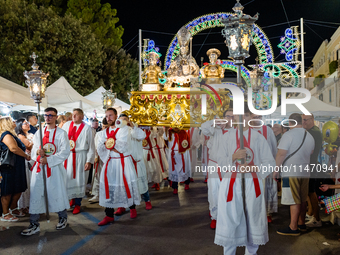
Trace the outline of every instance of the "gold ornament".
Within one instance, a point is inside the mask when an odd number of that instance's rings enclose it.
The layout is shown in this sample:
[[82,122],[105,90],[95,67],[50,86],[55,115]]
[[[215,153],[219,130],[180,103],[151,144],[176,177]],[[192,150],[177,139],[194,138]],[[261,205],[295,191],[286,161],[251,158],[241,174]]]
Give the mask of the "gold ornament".
[[106,148],[111,150],[114,146],[115,144],[115,140],[113,138],[109,138],[108,140],[107,138],[106,145],[105,143]]
[[148,144],[147,140],[145,138],[142,142],[143,147],[146,147]]
[[187,148],[189,144],[187,140],[183,140],[181,144],[183,148]]
[[76,145],[75,146],[75,141],[73,140],[69,140],[70,146],[70,150],[73,150],[74,149]]

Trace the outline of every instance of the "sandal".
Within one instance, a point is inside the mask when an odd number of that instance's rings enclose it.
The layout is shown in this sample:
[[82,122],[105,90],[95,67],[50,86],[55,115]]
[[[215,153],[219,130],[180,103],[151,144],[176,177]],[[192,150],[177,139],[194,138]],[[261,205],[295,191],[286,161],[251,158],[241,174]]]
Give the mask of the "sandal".
[[[23,217],[27,214],[23,213],[20,209],[19,211],[19,208],[16,208],[12,210],[10,208],[9,210],[12,215],[18,217]],[[19,213],[14,213],[16,211]]]
[[[2,214],[1,221],[11,222],[15,222],[19,220],[18,218],[12,215],[10,214],[12,213],[8,213],[6,214]],[[4,218],[7,216],[9,215],[13,216],[9,218]]]

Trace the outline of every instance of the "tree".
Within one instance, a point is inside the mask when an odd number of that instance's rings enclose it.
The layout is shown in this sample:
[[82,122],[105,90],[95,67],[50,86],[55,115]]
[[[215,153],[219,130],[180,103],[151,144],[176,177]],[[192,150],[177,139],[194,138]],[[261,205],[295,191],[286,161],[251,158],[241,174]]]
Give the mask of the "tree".
[[37,5],[38,7],[43,6],[46,8],[51,7],[54,11],[63,16],[66,13],[67,9],[67,4],[68,0],[28,0],[24,0],[25,2],[30,4],[33,3]]
[[27,4],[25,9],[23,0],[0,0],[0,32],[2,39],[0,42],[0,75],[16,83],[23,84],[25,79],[23,75],[24,70],[31,70],[32,60],[28,57],[33,51],[39,56],[37,62],[41,70],[50,73],[49,80],[50,84],[60,78],[60,76],[64,76],[77,91],[83,95],[90,93],[97,87],[103,85],[98,77],[101,73],[101,66],[105,57],[102,44],[97,40],[89,27],[81,24],[81,22],[69,14],[62,17],[58,16],[51,8],[46,8],[42,6],[39,8],[34,4]]
[[131,82],[135,91],[138,89],[139,79],[139,73],[138,60],[131,58],[130,54],[127,54],[126,51],[114,46],[105,49],[105,51],[107,58],[102,68],[103,71],[100,77],[101,79],[101,83],[105,84],[104,88],[109,89],[111,84],[113,84],[113,92],[116,92],[119,99],[129,103],[127,92],[131,91]]
[[112,9],[110,4],[108,3],[102,5],[99,0],[69,0],[67,13],[70,13],[85,24],[90,26],[97,37],[101,42],[104,46],[108,47],[114,45],[118,47],[118,48],[122,47],[122,37],[124,30],[121,25],[116,27],[116,25],[119,21],[119,17],[116,17],[117,13],[117,9]]

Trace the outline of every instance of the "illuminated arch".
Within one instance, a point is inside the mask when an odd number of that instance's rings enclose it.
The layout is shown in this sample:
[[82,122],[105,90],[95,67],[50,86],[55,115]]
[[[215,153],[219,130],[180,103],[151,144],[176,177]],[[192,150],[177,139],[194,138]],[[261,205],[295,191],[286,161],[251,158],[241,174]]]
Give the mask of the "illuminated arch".
[[[209,14],[201,16],[187,23],[185,26],[190,32],[192,36],[193,36],[207,29],[211,28],[220,27],[224,27],[224,25],[220,20],[225,19],[232,15],[231,13],[216,13],[214,14]],[[256,48],[259,58],[260,63],[273,63],[273,53],[271,45],[266,35],[262,30],[262,29],[255,24],[253,30],[252,37],[252,41]],[[176,35],[171,42],[167,51],[164,65],[167,70],[170,65],[172,60],[179,54],[179,49],[177,37]]]

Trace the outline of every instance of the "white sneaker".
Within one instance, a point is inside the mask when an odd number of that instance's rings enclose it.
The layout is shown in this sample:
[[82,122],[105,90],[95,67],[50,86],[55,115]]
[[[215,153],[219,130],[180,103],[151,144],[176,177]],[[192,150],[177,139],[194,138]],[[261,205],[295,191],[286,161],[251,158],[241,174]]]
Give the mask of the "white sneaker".
[[307,214],[306,213],[305,220],[308,221],[309,221],[314,218],[314,217]]
[[21,234],[22,235],[29,236],[37,233],[40,232],[40,228],[39,225],[33,224],[31,223],[28,228],[22,231]]
[[320,227],[322,226],[322,222],[321,220],[319,221],[316,220],[314,216],[313,216],[311,220],[306,223],[306,226],[309,227]]
[[94,203],[99,202],[99,197],[96,195],[94,196],[90,199],[89,198],[89,202]]

